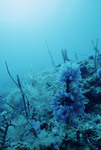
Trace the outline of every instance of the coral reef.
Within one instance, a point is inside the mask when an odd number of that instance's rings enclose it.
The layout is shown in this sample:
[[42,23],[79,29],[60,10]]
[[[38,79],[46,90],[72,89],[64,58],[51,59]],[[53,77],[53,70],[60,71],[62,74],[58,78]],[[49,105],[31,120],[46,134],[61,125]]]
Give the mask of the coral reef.
[[[2,113],[4,108],[10,116],[11,114],[10,120],[12,120],[11,125],[7,130],[6,134],[5,141],[9,139],[9,143],[10,147],[6,148],[6,150],[52,150],[97,150],[101,150],[101,80],[100,76],[101,60],[101,54],[96,55],[96,66],[95,63],[95,55],[90,59],[86,59],[79,62],[75,65],[72,63],[65,63],[60,67],[52,68],[54,69],[45,70],[39,73],[31,73],[27,74],[24,82],[22,87],[24,92],[28,98],[29,102],[30,118],[26,118],[25,112],[23,107],[22,98],[20,90],[15,89],[5,98],[5,102],[1,96],[0,100],[2,103],[2,109],[0,109]],[[2,128],[1,125],[5,125],[4,121],[0,116],[0,129]],[[78,125],[74,124],[78,122]],[[0,139],[1,143],[2,141],[1,137]],[[4,145],[6,146],[6,141]]]

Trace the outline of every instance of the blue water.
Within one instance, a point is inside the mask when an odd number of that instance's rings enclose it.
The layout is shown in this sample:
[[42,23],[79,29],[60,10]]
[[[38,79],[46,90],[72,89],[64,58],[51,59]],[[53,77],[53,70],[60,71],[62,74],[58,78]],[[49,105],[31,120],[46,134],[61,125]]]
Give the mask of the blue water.
[[47,48],[44,41],[47,41],[50,50],[56,65],[63,62],[61,54],[61,48],[66,48],[68,53],[68,57],[73,60],[75,60],[74,52],[76,51],[78,58],[84,58],[89,54],[93,53],[93,47],[91,41],[92,40],[96,41],[97,37],[99,39],[99,43],[98,47],[100,51],[101,49],[101,0],[43,0],[4,0],[0,0],[0,85],[1,91],[13,84],[8,75],[6,69],[5,64],[5,60],[8,62],[9,68],[14,78],[15,78],[18,73],[22,80],[25,73],[30,71],[32,67],[35,71],[52,66],[51,62]]

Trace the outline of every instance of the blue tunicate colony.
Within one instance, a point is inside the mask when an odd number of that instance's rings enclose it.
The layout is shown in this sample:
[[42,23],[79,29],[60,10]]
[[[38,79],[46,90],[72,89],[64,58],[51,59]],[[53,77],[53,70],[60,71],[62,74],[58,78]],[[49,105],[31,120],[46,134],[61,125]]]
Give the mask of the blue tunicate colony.
[[78,65],[76,64],[71,64],[68,62],[67,62],[61,66],[60,72],[58,78],[58,82],[61,82],[63,86],[60,90],[52,100],[51,104],[53,111],[54,118],[57,120],[60,120],[65,123],[69,122],[67,123],[73,123],[73,119],[77,117],[79,115],[84,113],[84,109],[85,107],[83,102],[84,98],[83,93],[80,87],[79,88],[79,84],[82,78],[81,77],[81,73]]

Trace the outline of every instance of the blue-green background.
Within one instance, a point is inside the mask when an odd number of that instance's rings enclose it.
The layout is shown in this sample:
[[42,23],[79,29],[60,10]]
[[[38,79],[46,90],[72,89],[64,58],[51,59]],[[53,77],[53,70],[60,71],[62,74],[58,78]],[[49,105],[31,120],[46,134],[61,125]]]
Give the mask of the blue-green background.
[[84,58],[93,53],[94,51],[91,41],[93,39],[95,43],[97,38],[99,39],[98,47],[101,51],[101,0],[0,0],[0,90],[0,94],[5,91],[13,84],[8,75],[6,70],[5,63],[5,59],[8,63],[10,71],[15,79],[18,73],[22,80],[25,73],[29,72],[33,67],[33,71],[38,71],[44,68],[48,68],[52,66],[51,62],[46,45],[45,46],[45,41],[47,41],[49,47],[56,65],[63,62],[61,55],[61,48],[66,48],[70,59],[75,60],[74,52],[76,51],[78,58]]

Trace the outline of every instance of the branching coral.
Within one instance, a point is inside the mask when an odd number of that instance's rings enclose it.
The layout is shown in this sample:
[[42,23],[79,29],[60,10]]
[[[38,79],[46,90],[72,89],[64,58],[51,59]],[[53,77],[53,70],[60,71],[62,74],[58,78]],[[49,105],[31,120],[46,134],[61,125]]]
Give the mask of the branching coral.
[[[10,126],[14,126],[11,122],[11,121],[12,120],[9,118],[7,116],[7,112],[5,111],[0,115],[2,116],[4,120],[4,124],[2,123],[1,122],[0,129],[0,141],[1,139],[0,144],[0,150],[2,150],[9,147],[11,146],[7,143],[10,141],[6,139],[7,134],[8,130],[8,129]],[[8,119],[10,119],[10,120],[8,120]]]

